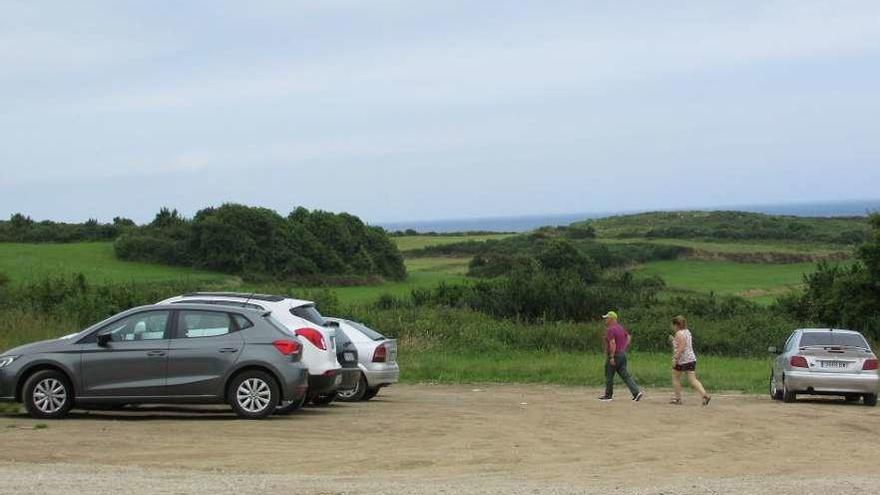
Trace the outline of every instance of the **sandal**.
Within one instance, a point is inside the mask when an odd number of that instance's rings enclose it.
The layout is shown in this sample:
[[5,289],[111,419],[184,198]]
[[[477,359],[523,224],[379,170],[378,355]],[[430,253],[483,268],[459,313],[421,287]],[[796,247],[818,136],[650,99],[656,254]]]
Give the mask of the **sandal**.
[[682,401],[681,398],[678,398],[674,397],[670,400],[669,404],[676,405],[682,405]]
[[711,396],[707,395],[703,397],[702,404],[703,406],[707,406],[709,403],[711,399]]

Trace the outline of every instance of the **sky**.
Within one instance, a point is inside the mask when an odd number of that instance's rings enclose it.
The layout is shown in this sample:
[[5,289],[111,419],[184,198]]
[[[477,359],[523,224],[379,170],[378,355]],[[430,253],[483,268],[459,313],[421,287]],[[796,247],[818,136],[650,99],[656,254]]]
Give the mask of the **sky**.
[[655,2],[406,0],[47,2],[5,0],[0,5],[0,219],[17,212],[58,221],[109,220],[118,215],[148,222],[163,205],[189,215],[204,207],[232,202],[269,207],[285,214],[297,206],[353,213],[370,222],[602,211],[619,211],[880,198],[880,1]]

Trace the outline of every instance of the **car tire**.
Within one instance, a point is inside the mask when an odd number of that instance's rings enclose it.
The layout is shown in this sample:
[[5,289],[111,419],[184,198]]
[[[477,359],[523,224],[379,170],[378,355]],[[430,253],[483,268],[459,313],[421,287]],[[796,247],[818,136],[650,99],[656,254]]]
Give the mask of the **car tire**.
[[275,409],[275,414],[282,415],[287,415],[299,410],[304,406],[308,399],[308,395],[304,394],[300,399],[294,401],[283,403]]
[[775,382],[775,376],[772,371],[769,380],[769,385],[770,395],[772,400],[780,401],[783,400],[783,391],[776,387]]
[[361,373],[355,389],[343,391],[337,391],[336,399],[342,402],[354,402],[362,400],[368,390],[368,385],[363,373]]
[[868,406],[873,407],[877,405],[877,398],[878,398],[877,394],[867,394],[863,396],[863,399],[864,405]]
[[792,403],[796,402],[797,395],[794,391],[789,391],[786,385],[785,379],[783,376],[783,402],[788,403]]
[[376,388],[372,388],[368,389],[363,398],[364,401],[369,400],[377,396],[382,388],[377,387]]
[[35,373],[26,380],[23,389],[23,399],[26,410],[31,417],[38,419],[59,419],[65,417],[73,407],[74,399],[74,391],[66,376],[61,372],[54,370],[44,370]]
[[312,400],[312,404],[318,406],[327,406],[331,404],[336,398],[336,391],[328,394],[321,394],[316,397]]
[[279,402],[279,389],[274,379],[267,373],[257,370],[247,370],[236,376],[230,383],[227,393],[228,400],[234,412],[242,419],[263,419],[274,413]]

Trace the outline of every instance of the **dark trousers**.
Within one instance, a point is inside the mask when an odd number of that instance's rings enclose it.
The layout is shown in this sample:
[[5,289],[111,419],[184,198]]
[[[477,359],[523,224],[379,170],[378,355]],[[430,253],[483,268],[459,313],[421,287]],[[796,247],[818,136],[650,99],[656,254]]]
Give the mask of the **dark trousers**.
[[614,374],[619,374],[629,389],[629,390],[634,397],[639,393],[639,388],[628,371],[627,366],[627,359],[625,354],[619,354],[614,356],[615,360],[615,365],[610,364],[610,359],[606,358],[605,369],[606,386],[605,393],[605,397],[613,397]]

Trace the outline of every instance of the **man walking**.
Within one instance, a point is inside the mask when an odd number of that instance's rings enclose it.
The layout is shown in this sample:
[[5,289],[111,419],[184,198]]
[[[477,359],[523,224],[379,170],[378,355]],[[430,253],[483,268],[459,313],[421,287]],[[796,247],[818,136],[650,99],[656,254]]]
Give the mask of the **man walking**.
[[627,367],[626,351],[629,346],[631,339],[629,334],[618,322],[618,316],[616,312],[610,311],[602,317],[605,321],[606,331],[604,342],[606,356],[605,371],[606,387],[604,396],[598,397],[600,401],[607,402],[612,400],[614,379],[615,373],[620,375],[631,392],[633,401],[640,401],[644,395],[629,373]]

